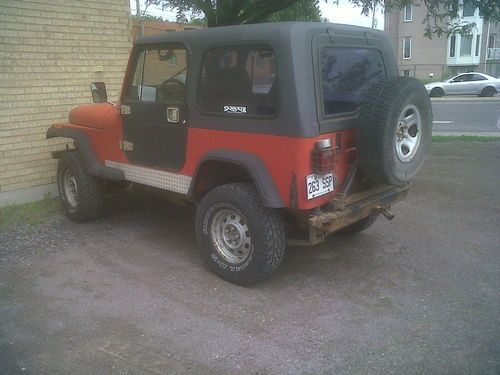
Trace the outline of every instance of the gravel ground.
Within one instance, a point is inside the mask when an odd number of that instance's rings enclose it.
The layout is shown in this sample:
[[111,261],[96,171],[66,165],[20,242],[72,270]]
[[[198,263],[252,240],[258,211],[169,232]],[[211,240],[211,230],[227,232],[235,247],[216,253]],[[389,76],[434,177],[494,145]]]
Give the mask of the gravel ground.
[[3,227],[0,231],[0,374],[353,374],[500,374],[500,268],[498,223],[500,218],[500,142],[456,142],[434,144],[431,157],[414,183],[407,199],[393,209],[397,218],[391,222],[382,219],[364,233],[352,238],[331,237],[326,243],[311,248],[290,248],[279,271],[269,281],[247,288],[232,285],[214,276],[203,264],[194,245],[192,209],[174,207],[154,197],[140,197],[131,191],[108,197],[103,218],[83,226],[72,223],[59,214],[51,215],[43,224]]

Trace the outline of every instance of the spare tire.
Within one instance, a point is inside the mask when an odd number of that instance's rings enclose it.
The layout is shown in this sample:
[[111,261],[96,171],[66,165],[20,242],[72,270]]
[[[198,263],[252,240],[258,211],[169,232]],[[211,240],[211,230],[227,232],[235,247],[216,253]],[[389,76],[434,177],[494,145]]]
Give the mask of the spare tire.
[[369,89],[366,102],[362,106],[360,114],[360,120],[357,132],[357,149],[361,171],[376,184],[402,185],[410,181],[416,174],[422,165],[430,145],[432,132],[432,109],[430,99],[425,88],[418,80],[408,77],[392,77],[383,80]]

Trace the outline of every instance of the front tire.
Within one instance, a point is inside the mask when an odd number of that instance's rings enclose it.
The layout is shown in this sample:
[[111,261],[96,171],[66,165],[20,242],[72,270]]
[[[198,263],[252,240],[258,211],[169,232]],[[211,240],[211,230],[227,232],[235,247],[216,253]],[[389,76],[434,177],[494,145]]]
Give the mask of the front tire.
[[101,215],[103,198],[102,187],[102,182],[96,177],[89,174],[82,158],[78,151],[71,151],[62,155],[58,162],[57,177],[59,193],[66,216],[73,221],[80,223],[97,219]]
[[234,183],[216,187],[205,195],[198,207],[196,214],[196,233],[197,241],[205,261],[214,272],[225,280],[241,285],[249,285],[266,279],[277,269],[284,257],[286,242],[284,227],[279,213],[275,210],[263,207],[257,192],[251,184],[243,183]]
[[440,97],[444,96],[444,90],[441,88],[435,88],[431,90],[430,95],[432,97]]

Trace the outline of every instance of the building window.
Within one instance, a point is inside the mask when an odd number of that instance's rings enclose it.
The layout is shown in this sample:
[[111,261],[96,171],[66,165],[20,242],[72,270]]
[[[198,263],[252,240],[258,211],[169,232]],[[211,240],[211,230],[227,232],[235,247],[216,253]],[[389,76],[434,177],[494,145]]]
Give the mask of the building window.
[[411,4],[404,6],[404,21],[407,22],[412,21],[412,6]]
[[480,41],[481,35],[478,34],[476,37],[475,51],[475,55],[476,57],[479,56],[480,50]]
[[488,48],[495,48],[496,38],[496,34],[491,34],[489,35]]
[[461,36],[460,55],[462,57],[466,57],[471,56],[472,46],[472,42],[473,36],[471,35],[463,35]]
[[463,6],[463,17],[467,17],[474,16],[475,10],[475,6],[466,0],[465,0]]
[[450,50],[449,57],[455,57],[456,41],[456,35],[452,35],[450,38]]
[[410,59],[411,57],[411,37],[404,37],[403,42],[403,59]]
[[403,70],[403,76],[405,77],[409,77],[410,75],[410,70],[405,70],[407,69]]

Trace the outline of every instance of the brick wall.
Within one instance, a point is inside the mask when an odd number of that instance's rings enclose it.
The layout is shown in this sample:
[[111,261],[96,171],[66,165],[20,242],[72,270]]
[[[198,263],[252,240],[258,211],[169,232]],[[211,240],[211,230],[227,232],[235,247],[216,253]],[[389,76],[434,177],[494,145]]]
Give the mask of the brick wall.
[[35,187],[54,183],[56,162],[50,158],[51,151],[64,147],[65,141],[60,139],[45,140],[45,132],[52,123],[67,120],[69,109],[78,105],[91,102],[89,84],[93,81],[102,81],[106,83],[110,100],[117,100],[131,45],[129,0],[1,0],[0,9],[0,202],[2,194],[20,189]]

